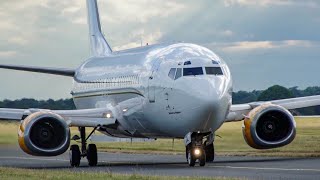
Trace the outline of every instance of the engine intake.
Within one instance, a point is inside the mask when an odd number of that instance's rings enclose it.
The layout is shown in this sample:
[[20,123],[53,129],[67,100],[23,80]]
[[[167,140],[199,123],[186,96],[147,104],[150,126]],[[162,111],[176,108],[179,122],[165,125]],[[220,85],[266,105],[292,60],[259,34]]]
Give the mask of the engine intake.
[[294,140],[296,132],[296,124],[294,118],[290,112],[286,109],[280,106],[271,104],[266,104],[259,106],[252,110],[248,115],[244,121],[243,130],[243,134],[246,141],[248,145],[254,148],[259,149],[266,149],[275,148],[279,147],[284,146],[290,143]]
[[59,155],[65,152],[68,148],[70,144],[70,130],[64,118],[57,114],[49,112],[37,112],[28,116],[21,124],[18,132],[18,136],[19,144],[22,150],[27,153],[31,155],[40,156],[54,156]]

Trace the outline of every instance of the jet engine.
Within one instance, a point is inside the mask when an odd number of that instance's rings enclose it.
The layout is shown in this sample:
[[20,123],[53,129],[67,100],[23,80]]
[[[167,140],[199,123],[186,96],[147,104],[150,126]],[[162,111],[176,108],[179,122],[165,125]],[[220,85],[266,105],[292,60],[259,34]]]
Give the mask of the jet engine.
[[243,128],[242,127],[244,137],[248,145],[256,149],[266,149],[275,148],[279,147],[284,146],[290,143],[294,140],[296,132],[296,123],[291,113],[286,109],[280,106],[271,104],[265,104],[257,107],[252,110],[246,117],[244,121]]
[[54,156],[59,155],[65,152],[69,148],[70,142],[70,130],[64,118],[57,114],[50,112],[36,112],[26,117],[20,125],[18,132],[18,141],[20,146],[23,151],[31,155],[38,156]]

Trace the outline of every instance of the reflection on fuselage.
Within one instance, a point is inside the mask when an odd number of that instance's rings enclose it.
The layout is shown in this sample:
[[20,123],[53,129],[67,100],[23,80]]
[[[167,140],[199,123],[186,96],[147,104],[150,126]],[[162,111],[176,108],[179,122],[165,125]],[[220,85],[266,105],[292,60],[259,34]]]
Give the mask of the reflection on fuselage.
[[91,82],[80,82],[74,81],[73,84],[73,93],[82,93],[89,92],[95,90],[108,90],[118,88],[138,87],[140,83],[140,79],[139,75],[129,75],[125,76],[115,77],[111,77],[104,79],[99,79],[95,81]]
[[129,117],[123,117],[124,124],[130,124],[127,128],[134,129],[141,135],[149,137],[161,137],[168,136],[184,137],[186,133],[198,131],[214,131],[221,126],[226,116],[228,110],[231,104],[231,96],[232,82],[230,72],[226,64],[216,55],[211,51],[203,47],[197,45],[180,43],[182,44],[161,45],[149,46],[140,48],[116,53],[109,57],[94,58],[90,59],[81,66],[75,78],[74,85],[72,92],[76,106],[80,109],[105,107],[109,104],[116,105],[127,100],[135,98],[140,99],[142,103],[141,110],[134,113]]

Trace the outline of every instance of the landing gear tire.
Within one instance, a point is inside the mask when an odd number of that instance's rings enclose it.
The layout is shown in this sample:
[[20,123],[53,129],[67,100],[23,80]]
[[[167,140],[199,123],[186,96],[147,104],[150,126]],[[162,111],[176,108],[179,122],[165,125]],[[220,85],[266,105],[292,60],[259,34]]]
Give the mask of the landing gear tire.
[[201,152],[201,156],[199,158],[199,165],[202,166],[200,167],[205,166],[206,162],[206,154],[204,150],[200,150],[203,152]]
[[86,128],[84,127],[79,127],[80,137],[76,135],[71,139],[76,141],[79,140],[81,141],[81,151],[78,145],[72,145],[69,152],[70,164],[73,167],[78,167],[80,164],[81,158],[87,157],[88,162],[89,166],[96,166],[97,164],[98,157],[97,154],[97,149],[95,144],[89,144],[87,147],[87,141],[95,131],[98,127],[95,127],[87,137],[86,136]]
[[89,144],[87,150],[87,158],[89,166],[96,166],[97,164],[97,149],[95,144]]
[[207,146],[205,142],[204,146],[205,145],[204,149],[205,149],[206,158],[206,162],[213,162],[215,157],[214,145],[213,143],[208,145]]
[[196,159],[193,154],[192,151],[192,149],[189,149],[187,155],[187,160],[190,167],[191,167],[195,166],[196,160]]
[[81,158],[81,155],[80,150],[78,145],[72,145],[70,148],[69,154],[70,160],[70,165],[73,167],[79,167]]

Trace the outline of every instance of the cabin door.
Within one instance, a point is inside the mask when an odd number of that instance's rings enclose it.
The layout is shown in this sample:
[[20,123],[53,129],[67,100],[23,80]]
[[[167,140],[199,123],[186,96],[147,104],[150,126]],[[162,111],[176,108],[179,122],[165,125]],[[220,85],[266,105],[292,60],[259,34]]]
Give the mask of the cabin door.
[[155,60],[153,64],[151,73],[149,77],[148,84],[148,94],[149,102],[151,103],[155,103],[156,99],[156,90],[158,77],[157,76],[157,72],[160,66],[161,60],[162,59],[159,59]]

